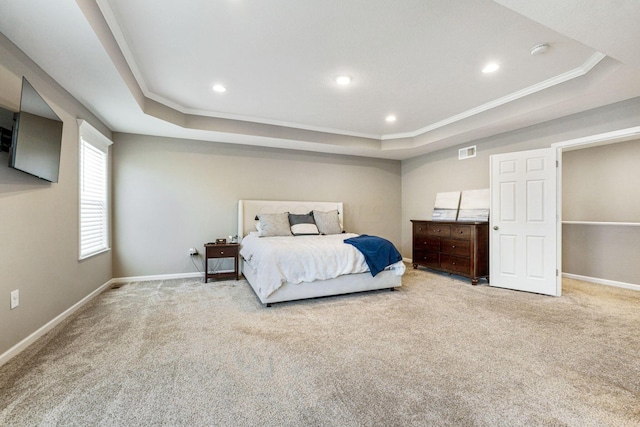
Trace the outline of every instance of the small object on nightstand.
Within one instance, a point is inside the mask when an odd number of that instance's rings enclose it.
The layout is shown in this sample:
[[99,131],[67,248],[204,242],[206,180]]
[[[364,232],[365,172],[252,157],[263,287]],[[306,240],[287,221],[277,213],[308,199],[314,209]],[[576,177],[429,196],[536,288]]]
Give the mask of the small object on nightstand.
[[225,238],[220,238],[216,239],[216,244],[226,244],[227,242]]

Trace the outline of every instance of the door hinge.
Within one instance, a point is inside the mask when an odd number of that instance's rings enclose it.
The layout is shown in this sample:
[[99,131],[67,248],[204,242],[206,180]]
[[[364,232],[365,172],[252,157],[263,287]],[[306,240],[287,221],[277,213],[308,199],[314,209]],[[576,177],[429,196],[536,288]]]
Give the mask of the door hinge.
[[556,277],[558,277],[559,273],[558,269],[556,269]]
[[559,166],[559,162],[557,159],[555,163],[556,163],[556,168],[560,167]]

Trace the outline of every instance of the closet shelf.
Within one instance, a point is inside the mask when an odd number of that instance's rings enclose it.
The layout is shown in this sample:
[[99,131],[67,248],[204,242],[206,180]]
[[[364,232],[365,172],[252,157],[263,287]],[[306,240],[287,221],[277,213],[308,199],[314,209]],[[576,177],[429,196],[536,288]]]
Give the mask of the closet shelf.
[[619,226],[629,226],[640,227],[640,223],[636,222],[605,222],[583,221],[562,221],[562,224],[568,224],[591,225],[596,225]]

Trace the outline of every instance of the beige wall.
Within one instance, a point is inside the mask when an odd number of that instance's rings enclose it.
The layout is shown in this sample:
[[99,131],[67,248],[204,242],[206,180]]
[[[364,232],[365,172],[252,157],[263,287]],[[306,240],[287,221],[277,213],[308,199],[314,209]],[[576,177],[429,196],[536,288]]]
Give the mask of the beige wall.
[[114,202],[114,277],[126,277],[197,272],[188,254],[189,247],[196,247],[201,251],[205,242],[237,233],[237,203],[239,199],[342,201],[344,205],[346,231],[379,235],[399,244],[401,231],[401,182],[399,161],[383,160],[196,141],[126,134],[114,134],[113,156]]
[[640,223],[640,139],[612,144],[570,151],[563,153],[563,220],[568,221],[615,222],[631,222]]
[[[111,279],[111,252],[78,262],[78,127],[75,118],[83,118],[109,135],[108,130],[92,115],[3,36],[0,33],[0,106],[16,112],[19,108],[22,75],[26,77],[64,121],[59,183],[48,183],[8,167],[7,153],[0,154],[0,356],[4,353]],[[20,292],[20,306],[10,311],[10,292],[16,289]]]
[[563,271],[567,273],[640,285],[640,239],[640,169],[638,165],[640,158],[640,140],[636,140],[566,152],[563,155],[563,221],[572,221],[633,223],[634,225],[563,224]]
[[563,272],[591,278],[626,283],[640,286],[640,244],[640,227],[608,225],[563,224]]
[[[411,257],[411,219],[430,219],[436,193],[447,191],[455,191],[489,188],[489,156],[495,154],[548,147],[553,143],[615,130],[636,126],[640,125],[640,97],[609,106],[496,136],[479,140],[402,162],[402,236],[401,251],[405,257]],[[458,160],[458,149],[477,144],[477,158]],[[579,252],[571,251],[563,251],[564,265],[576,265],[576,259],[581,256]],[[603,269],[589,270],[589,274],[598,274],[590,277],[621,281],[619,278],[607,277],[610,271]],[[626,257],[633,259],[640,259],[640,247],[636,246]],[[637,172],[627,171],[624,179],[637,183]],[[574,274],[586,275],[586,270],[578,269]],[[599,250],[609,251],[608,245],[604,244]],[[570,193],[574,190],[565,188],[565,192]],[[613,145],[605,147],[602,149],[612,149]],[[564,154],[571,157],[572,151]],[[638,199],[637,189],[634,196]]]

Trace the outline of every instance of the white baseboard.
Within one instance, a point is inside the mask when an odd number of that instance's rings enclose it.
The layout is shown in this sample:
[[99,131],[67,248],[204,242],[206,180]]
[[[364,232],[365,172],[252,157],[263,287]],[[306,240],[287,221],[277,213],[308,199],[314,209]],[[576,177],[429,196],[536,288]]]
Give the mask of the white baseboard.
[[402,261],[406,263],[407,263],[411,264],[412,263],[412,259],[411,258],[403,257]]
[[599,284],[640,291],[640,285],[622,282],[615,281],[606,279],[595,278],[579,275],[568,273],[562,273],[562,277],[584,281]]
[[[159,280],[167,280],[187,278],[203,278],[205,273],[197,272],[193,272],[189,273],[184,273],[168,274],[160,275],[138,276],[123,277],[111,279],[113,283],[124,283],[139,282]],[[231,273],[235,270],[229,269],[227,270],[216,270],[215,273]]]
[[115,281],[113,279],[108,281],[59,315],[18,343],[1,355],[0,356],[0,368],[12,358],[21,352],[64,320],[106,289]]
[[166,280],[186,278],[194,278],[203,277],[205,274],[198,272],[194,272],[190,273],[183,273],[169,274],[159,275],[137,276],[123,277],[111,279],[113,283],[127,283],[141,281]]

